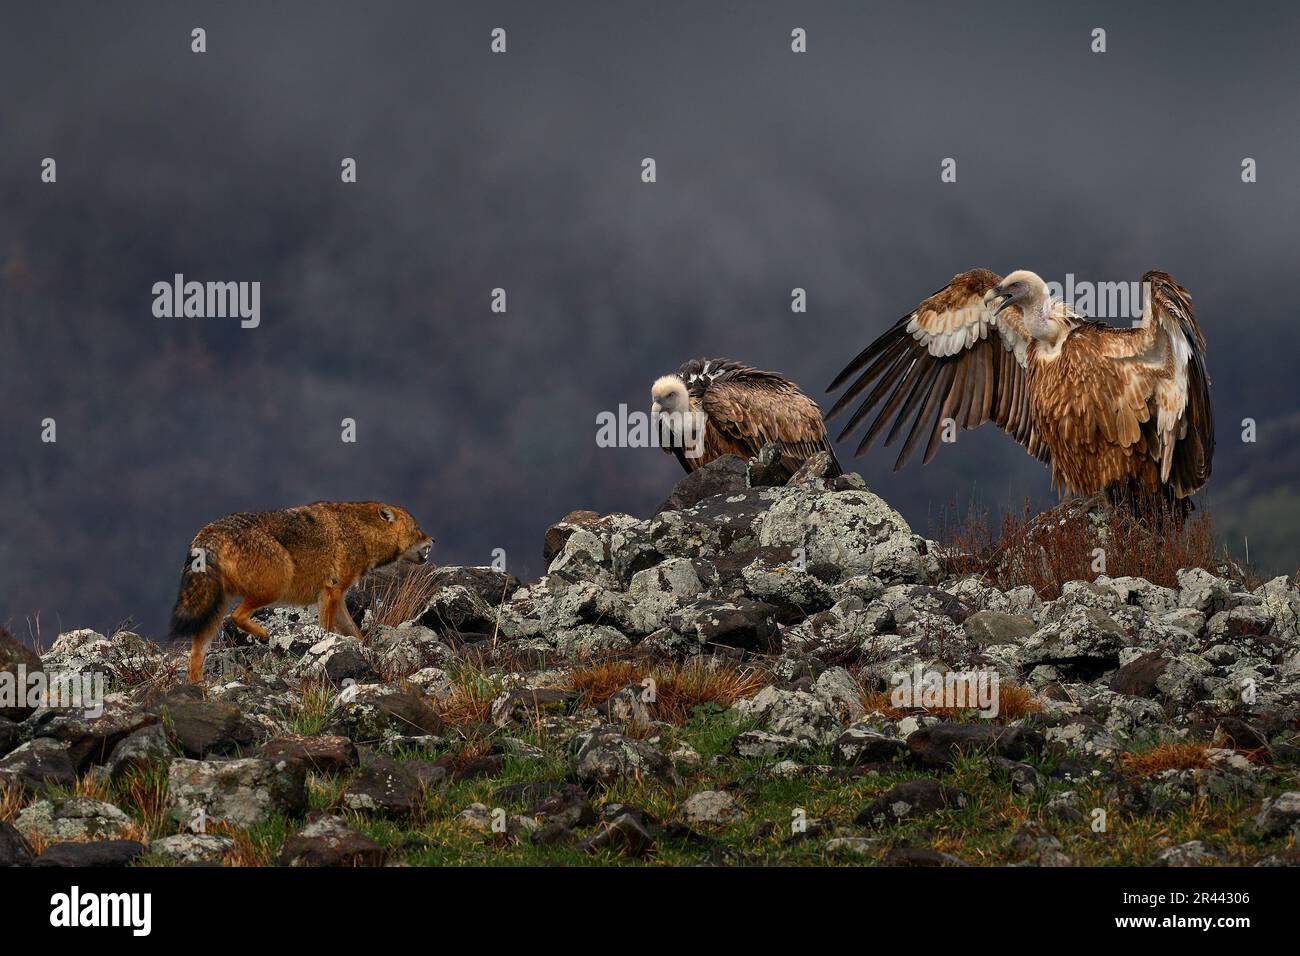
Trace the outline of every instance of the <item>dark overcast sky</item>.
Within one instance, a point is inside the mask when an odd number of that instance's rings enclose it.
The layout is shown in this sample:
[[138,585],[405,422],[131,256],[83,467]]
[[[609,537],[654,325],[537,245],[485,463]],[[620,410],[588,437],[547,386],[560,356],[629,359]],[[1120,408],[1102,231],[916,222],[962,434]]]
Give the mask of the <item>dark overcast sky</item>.
[[[38,611],[43,635],[135,617],[148,634],[163,631],[187,542],[200,525],[228,511],[276,508],[320,498],[386,498],[410,508],[436,537],[443,563],[485,563],[502,546],[516,574],[539,575],[541,531],[572,508],[650,513],[678,477],[676,463],[655,451],[595,448],[595,414],[623,403],[644,409],[651,380],[693,356],[721,355],[784,371],[815,397],[851,355],[958,270],[1031,268],[1051,280],[1136,281],[1148,267],[1166,269],[1192,291],[1207,338],[1221,445],[1211,489],[1233,535],[1289,543],[1300,526],[1278,520],[1294,490],[1296,406],[1294,287],[1300,231],[1300,8],[1294,4],[690,3],[43,3],[4,11],[0,41],[0,432],[7,464],[0,493],[0,618],[21,631]],[[874,453],[856,463],[868,481],[924,533],[938,508],[976,493],[992,507],[1051,498],[1044,469],[989,428],[945,449],[933,465],[890,474],[893,454]],[[262,324],[153,318],[151,286],[179,271],[189,278],[262,282]],[[1261,421],[1261,442],[1242,446],[1238,423],[1247,415]],[[358,158],[359,183],[339,183],[341,157]],[[507,28],[509,53],[489,53],[489,31]],[[358,444],[338,441],[342,417],[358,419]],[[809,313],[789,312],[793,286],[808,289]],[[57,419],[58,445],[39,443],[42,418]],[[58,160],[58,184],[38,181],[43,157]],[[509,293],[507,315],[488,311],[490,289]],[[808,30],[808,54],[789,52],[794,26]],[[192,27],[207,29],[208,53],[190,53]],[[942,158],[958,160],[958,183],[940,183]],[[640,161],[656,158],[658,183],[640,183]],[[1241,183],[1241,158],[1258,161],[1258,183]],[[1106,29],[1108,53],[1089,51],[1093,27]]]

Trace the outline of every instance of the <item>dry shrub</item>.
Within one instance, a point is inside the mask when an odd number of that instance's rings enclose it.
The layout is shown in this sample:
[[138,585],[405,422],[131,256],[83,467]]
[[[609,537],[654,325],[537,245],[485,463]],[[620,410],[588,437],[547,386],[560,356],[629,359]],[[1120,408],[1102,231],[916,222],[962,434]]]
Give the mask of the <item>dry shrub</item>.
[[13,818],[35,798],[30,797],[18,786],[4,782],[0,782],[0,821],[12,822]]
[[654,718],[680,725],[689,719],[695,706],[711,703],[726,708],[741,699],[753,696],[771,681],[765,673],[755,668],[738,668],[714,659],[695,658],[685,663],[649,664],[637,661],[617,660],[593,664],[573,671],[569,678],[569,688],[581,692],[583,706],[597,706],[628,685],[640,686],[647,677],[654,681],[655,701],[650,710]]
[[430,565],[423,565],[371,576],[362,586],[372,612],[374,625],[396,627],[415,618],[425,610],[429,601],[438,588],[435,582],[434,573],[437,569]]
[[268,841],[256,838],[247,831],[230,829],[217,825],[210,828],[210,832],[228,836],[233,840],[233,846],[222,855],[223,865],[231,867],[268,867],[276,864],[276,850]]
[[453,689],[449,697],[436,703],[435,708],[442,719],[452,726],[487,722],[490,718],[492,703],[501,692],[500,683],[484,670],[470,664],[464,664],[452,675]]
[[964,519],[949,526],[945,515],[938,536],[943,546],[939,557],[946,575],[979,574],[1001,590],[1027,585],[1048,601],[1059,597],[1065,583],[1075,580],[1093,581],[1101,572],[1094,570],[1097,548],[1104,552],[1106,576],[1138,576],[1158,585],[1177,587],[1177,570],[1196,567],[1216,572],[1216,556],[1211,521],[1203,508],[1187,518],[1167,509],[1150,509],[1140,519],[1124,506],[1095,509],[1096,499],[1071,500],[1045,513],[1035,514],[1027,500],[1021,514],[1004,513],[999,535],[992,534],[988,512],[969,508]]
[[[936,708],[916,707],[893,707],[890,691],[865,691],[862,698],[864,707],[868,713],[878,712],[891,721],[900,720],[910,715],[925,714],[944,720],[960,719],[979,712],[969,708],[940,707]],[[1008,723],[1043,710],[1043,705],[1040,699],[1030,688],[1012,681],[999,681],[998,692],[998,713],[992,720],[1001,723]]]
[[1209,766],[1206,752],[1208,748],[1207,744],[1189,743],[1165,743],[1140,753],[1125,753],[1120,756],[1121,767],[1131,774],[1146,776],[1168,770],[1203,769]]
[[133,808],[139,816],[141,828],[151,834],[161,833],[165,829],[166,815],[166,803],[168,792],[168,778],[164,772],[144,769],[128,769],[115,786],[117,799],[111,800],[124,809]]
[[106,775],[97,775],[85,774],[78,777],[71,790],[71,796],[83,797],[105,802],[112,802],[111,788]]

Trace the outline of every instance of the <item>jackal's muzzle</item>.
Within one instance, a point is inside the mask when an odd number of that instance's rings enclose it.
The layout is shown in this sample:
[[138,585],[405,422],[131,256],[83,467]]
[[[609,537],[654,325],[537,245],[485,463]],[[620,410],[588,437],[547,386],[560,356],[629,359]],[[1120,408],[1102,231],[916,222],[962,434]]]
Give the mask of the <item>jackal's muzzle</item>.
[[432,547],[434,543],[433,539],[429,538],[425,538],[402,555],[403,559],[412,563],[419,564],[426,563],[429,559]]

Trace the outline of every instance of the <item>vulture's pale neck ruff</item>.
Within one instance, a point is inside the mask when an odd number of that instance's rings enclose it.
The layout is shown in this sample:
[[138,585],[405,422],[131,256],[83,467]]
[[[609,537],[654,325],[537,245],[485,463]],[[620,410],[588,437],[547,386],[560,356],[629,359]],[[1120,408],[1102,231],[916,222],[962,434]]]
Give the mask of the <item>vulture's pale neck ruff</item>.
[[1037,341],[1036,358],[1052,360],[1059,356],[1061,347],[1074,327],[1057,315],[1047,285],[1041,277],[1029,270],[1017,270],[1009,275],[989,293],[990,298],[1003,300],[996,312],[1001,312],[1009,306],[1016,305],[1021,311],[1025,331]]

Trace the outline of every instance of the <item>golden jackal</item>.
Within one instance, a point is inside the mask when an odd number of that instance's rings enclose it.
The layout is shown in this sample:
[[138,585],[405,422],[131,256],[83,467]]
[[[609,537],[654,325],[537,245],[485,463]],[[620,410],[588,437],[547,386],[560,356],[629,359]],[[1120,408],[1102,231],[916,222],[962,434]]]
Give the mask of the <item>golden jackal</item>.
[[201,679],[205,653],[217,631],[231,599],[242,598],[230,617],[241,630],[263,641],[269,637],[263,627],[249,617],[255,609],[274,604],[306,606],[316,602],[321,628],[360,638],[360,631],[350,616],[342,597],[363,574],[401,559],[424,564],[434,540],[422,532],[413,517],[402,508],[378,502],[321,502],[274,512],[231,514],[207,525],[194,537],[181,578],[179,593],[171,618],[171,637],[192,637],[188,679],[197,684]]

